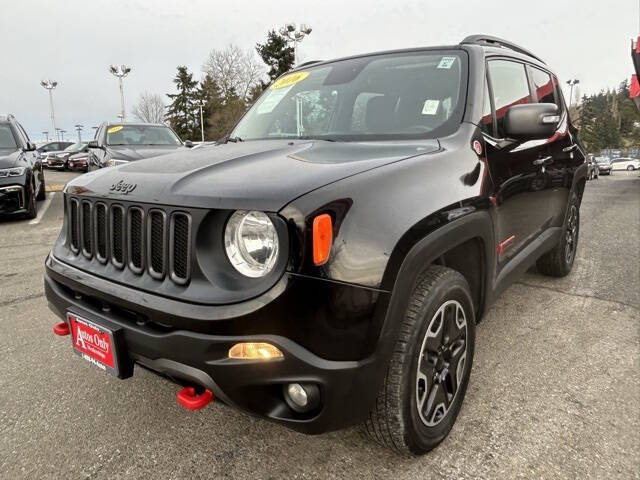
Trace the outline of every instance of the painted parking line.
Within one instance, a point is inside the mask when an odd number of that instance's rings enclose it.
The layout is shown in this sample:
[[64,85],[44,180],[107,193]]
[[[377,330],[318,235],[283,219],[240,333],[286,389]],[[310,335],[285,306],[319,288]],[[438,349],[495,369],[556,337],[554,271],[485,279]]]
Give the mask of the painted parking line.
[[32,225],[33,224],[38,224],[41,220],[46,212],[48,208],[51,204],[52,200],[55,195],[55,191],[54,193],[51,193],[47,196],[39,210],[38,214],[37,214],[36,218],[35,218],[28,222],[28,224]]

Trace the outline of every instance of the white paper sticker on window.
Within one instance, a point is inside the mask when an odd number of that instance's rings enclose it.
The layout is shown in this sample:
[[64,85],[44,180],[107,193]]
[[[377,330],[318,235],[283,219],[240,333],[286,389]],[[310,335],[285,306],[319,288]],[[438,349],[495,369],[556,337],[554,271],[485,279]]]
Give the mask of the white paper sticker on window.
[[437,112],[439,105],[439,100],[426,100],[424,103],[422,111],[422,115],[435,115]]
[[443,57],[442,57],[439,63],[437,68],[440,69],[450,69],[457,58],[453,56],[445,56]]
[[285,88],[270,89],[266,95],[264,99],[257,108],[257,113],[260,114],[271,113],[274,109],[286,95],[293,87],[293,85]]

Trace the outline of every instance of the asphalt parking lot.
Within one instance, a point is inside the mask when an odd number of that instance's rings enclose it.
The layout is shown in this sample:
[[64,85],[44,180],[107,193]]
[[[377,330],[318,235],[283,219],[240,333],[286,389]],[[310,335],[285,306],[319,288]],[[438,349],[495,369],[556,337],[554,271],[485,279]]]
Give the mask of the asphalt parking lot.
[[[176,404],[176,385],[138,368],[133,378],[121,381],[105,375],[73,353],[68,338],[54,337],[51,327],[56,320],[47,307],[42,284],[43,262],[59,231],[62,218],[62,193],[52,193],[36,220],[4,220],[0,223],[0,478],[256,478],[640,478],[640,178],[637,173],[619,172],[588,183],[583,201],[578,257],[571,275],[563,279],[548,279],[531,270],[495,303],[478,328],[476,354],[470,386],[458,421],[446,442],[422,458],[402,458],[362,437],[357,428],[309,438],[215,402],[202,411],[190,412]],[[47,172],[47,183],[60,185],[77,174],[65,172]]]

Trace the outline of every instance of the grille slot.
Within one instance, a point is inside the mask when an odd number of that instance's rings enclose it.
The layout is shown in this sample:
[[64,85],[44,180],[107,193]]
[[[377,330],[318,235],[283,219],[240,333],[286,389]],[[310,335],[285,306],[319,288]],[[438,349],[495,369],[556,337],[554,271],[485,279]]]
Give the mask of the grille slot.
[[113,205],[111,208],[111,258],[112,264],[118,268],[124,268],[124,247],[125,243],[124,238],[125,231],[124,220],[125,219],[123,206],[118,205]]
[[191,218],[187,213],[177,212],[171,216],[170,241],[170,267],[171,277],[174,282],[181,284],[187,283],[190,273],[190,265],[189,260],[191,256],[190,245]]
[[92,257],[93,250],[92,237],[92,204],[88,201],[83,201],[81,204],[81,228],[82,250],[83,255],[88,258]]
[[129,262],[129,267],[134,273],[141,274],[144,268],[144,231],[143,227],[144,213],[142,209],[138,207],[130,207],[128,213],[128,240]]
[[96,257],[101,263],[106,263],[107,259],[107,208],[105,204],[101,203],[97,203],[95,207],[95,223]]
[[79,205],[77,199],[71,199],[69,205],[70,210],[69,221],[69,234],[71,250],[75,253],[79,252],[79,211]]
[[68,209],[68,242],[70,250],[76,255],[81,254],[90,261],[96,260],[104,265],[110,264],[119,269],[125,268],[139,275],[147,273],[156,280],[163,280],[166,276],[179,285],[185,285],[190,281],[192,254],[192,217],[188,212],[166,210],[162,207],[145,208],[141,205],[132,205],[117,203],[111,203],[107,200],[94,201],[89,198],[69,198]]
[[166,231],[166,215],[163,211],[157,210],[150,210],[148,217],[147,225],[148,253],[148,261],[149,274],[153,277],[159,279],[163,278],[165,274],[165,266],[166,262],[165,257],[167,232]]

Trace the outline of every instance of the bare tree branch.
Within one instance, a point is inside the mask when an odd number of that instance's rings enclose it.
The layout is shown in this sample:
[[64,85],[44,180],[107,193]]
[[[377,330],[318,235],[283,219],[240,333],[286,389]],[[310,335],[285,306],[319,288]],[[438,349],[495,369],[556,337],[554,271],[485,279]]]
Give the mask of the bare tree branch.
[[265,68],[252,50],[243,51],[237,46],[231,44],[224,49],[213,49],[209,55],[203,66],[203,71],[213,77],[220,89],[222,95],[224,99],[230,99],[234,94],[242,100],[248,101],[252,88],[259,84],[261,78],[264,74]]
[[146,123],[165,123],[165,107],[162,95],[143,92],[140,96],[137,104],[132,108],[132,112],[137,119]]

